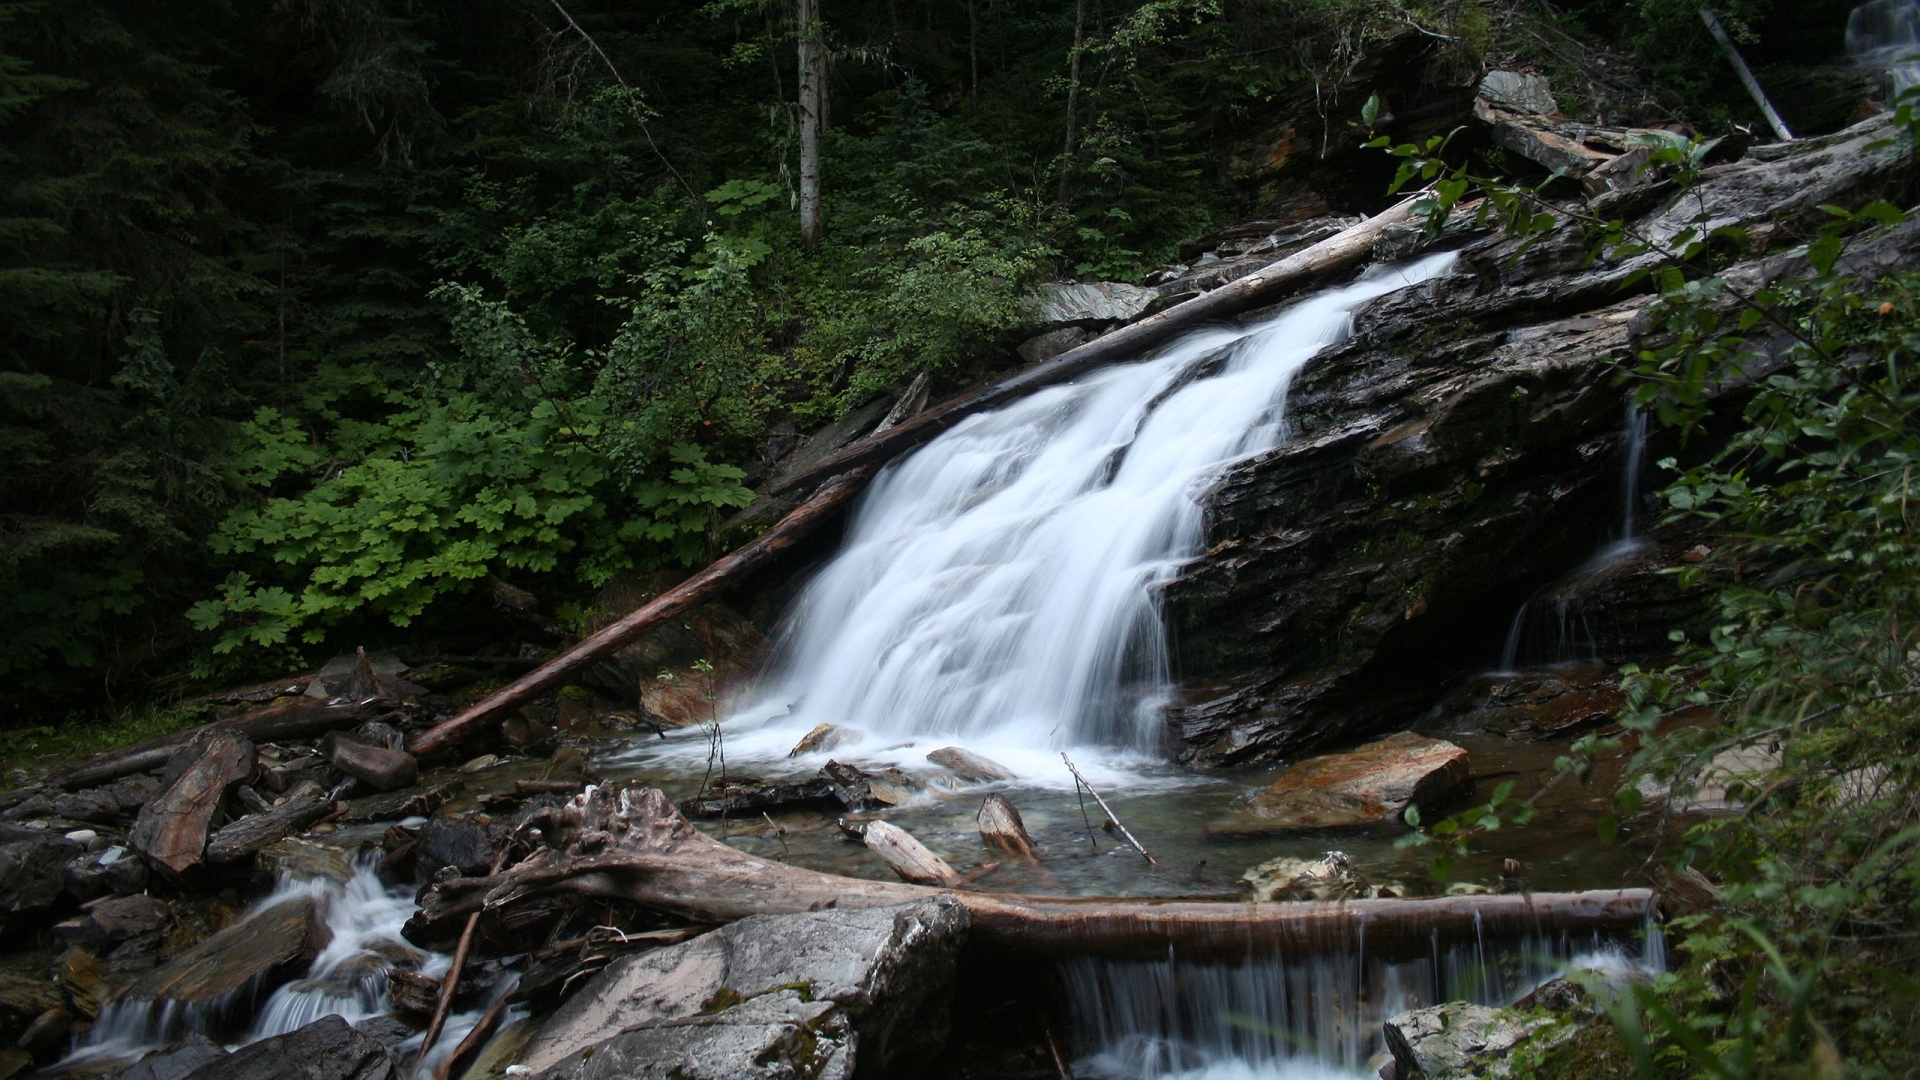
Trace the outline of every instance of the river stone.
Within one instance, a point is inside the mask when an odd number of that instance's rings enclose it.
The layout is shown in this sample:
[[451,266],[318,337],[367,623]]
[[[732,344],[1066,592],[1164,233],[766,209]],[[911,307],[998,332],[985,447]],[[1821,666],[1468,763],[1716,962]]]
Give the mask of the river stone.
[[339,1015],[331,1015],[295,1031],[256,1042],[207,1063],[187,1075],[185,1080],[341,1080],[393,1080],[397,1071],[389,1051],[380,1042],[354,1029]]
[[263,994],[302,971],[330,938],[317,900],[310,896],[301,896],[265,907],[208,937],[174,959],[147,973],[121,996],[129,999],[172,1002],[221,1009],[245,991]]
[[951,746],[929,752],[926,756],[927,760],[944,767],[962,779],[975,782],[994,782],[1015,779],[1017,775],[998,763],[960,747]]
[[1465,1002],[1451,1002],[1394,1015],[1384,1022],[1383,1029],[1388,1048],[1394,1059],[1394,1080],[1452,1080],[1469,1077],[1507,1077],[1511,1069],[1507,1059],[1515,1046],[1534,1032],[1556,1021]]
[[1255,796],[1250,804],[1209,826],[1214,833],[1243,834],[1281,832],[1300,829],[1350,827],[1398,819],[1410,805],[1426,809],[1443,803],[1471,781],[1467,752],[1454,744],[1409,733],[1397,734],[1353,750],[1306,759],[1287,768],[1269,789]]
[[463,874],[485,873],[489,869],[495,853],[495,843],[491,832],[487,826],[464,817],[442,815],[432,818],[421,827],[416,837],[414,848],[416,882],[424,884],[445,867],[453,867]]
[[46,830],[8,825],[0,827],[0,932],[10,933],[52,905],[63,892],[67,864],[85,850],[83,845],[60,834]]
[[561,1007],[530,1040],[520,1063],[547,1080],[626,1076],[822,1078],[852,1075],[857,1051],[861,1071],[876,1071],[936,1052],[944,1042],[957,953],[969,922],[964,907],[948,896],[893,907],[748,917],[683,944],[617,959]]
[[200,1033],[190,1033],[173,1046],[147,1054],[131,1067],[115,1076],[114,1080],[181,1080],[208,1063],[227,1055],[227,1051]]

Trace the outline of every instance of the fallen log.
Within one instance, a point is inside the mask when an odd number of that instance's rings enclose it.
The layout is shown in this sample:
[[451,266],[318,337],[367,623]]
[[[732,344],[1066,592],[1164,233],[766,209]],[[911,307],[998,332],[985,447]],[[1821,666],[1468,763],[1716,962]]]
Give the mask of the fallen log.
[[[1317,902],[1242,903],[1144,899],[1061,899],[965,892],[955,894],[972,915],[971,943],[991,951],[1033,955],[1093,954],[1164,957],[1172,947],[1189,956],[1244,957],[1253,948],[1324,952],[1348,946],[1382,958],[1423,958],[1437,946],[1552,931],[1630,933],[1643,927],[1656,902],[1650,889],[1621,889],[1590,892]],[[699,833],[658,790],[599,786],[589,789],[541,821],[547,845],[505,873],[433,883],[422,892],[420,910],[406,928],[408,938],[422,944],[446,940],[450,928],[477,914],[557,892],[625,900],[695,921],[715,924],[751,915],[894,905],[937,895],[943,890],[913,884],[859,880],[798,868],[754,857]]]
[[178,760],[170,763],[170,772],[178,771],[175,780],[141,809],[128,835],[129,844],[153,865],[176,878],[190,874],[203,864],[214,816],[220,808],[229,787],[247,778],[254,771],[256,756],[252,742],[230,732],[220,731],[178,750]]
[[862,840],[866,847],[877,855],[903,880],[919,884],[951,888],[960,884],[963,878],[952,866],[928,849],[908,832],[884,821],[872,821],[862,829]]
[[715,594],[739,576],[759,567],[795,545],[864,487],[878,467],[860,467],[837,476],[769,530],[545,664],[455,716],[409,738],[407,749],[417,756],[425,756],[453,745],[493,718],[547,690],[560,685],[602,656]]
[[343,701],[320,702],[294,697],[240,715],[102,754],[52,776],[48,782],[69,790],[90,787],[166,765],[182,745],[215,732],[229,732],[256,743],[312,736],[357,724],[372,715],[376,703]]
[[1081,345],[1037,367],[945,403],[856,442],[817,465],[780,480],[769,488],[769,494],[780,494],[857,467],[884,461],[953,427],[962,420],[1118,360],[1133,358],[1183,332],[1273,301],[1300,284],[1358,265],[1370,257],[1374,240],[1391,227],[1412,221],[1412,197],[1365,221],[1276,262],[1263,269]]
[[240,818],[216,831],[207,842],[205,855],[208,862],[216,864],[235,862],[251,856],[261,849],[317,822],[335,809],[335,803],[316,790],[300,793],[285,800],[281,805]]

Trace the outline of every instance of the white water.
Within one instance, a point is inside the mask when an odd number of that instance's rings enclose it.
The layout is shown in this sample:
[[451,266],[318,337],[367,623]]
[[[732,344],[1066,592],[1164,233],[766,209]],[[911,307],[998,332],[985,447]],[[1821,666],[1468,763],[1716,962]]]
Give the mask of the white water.
[[[225,1001],[201,1008],[173,1002],[120,999],[107,1002],[74,1059],[113,1058],[132,1060],[172,1043],[188,1032],[216,1035],[250,1014],[253,1018],[245,1036],[229,1048],[297,1030],[326,1016],[338,1015],[351,1024],[390,1012],[386,975],[398,966],[441,979],[451,966],[447,956],[422,950],[406,942],[400,931],[417,909],[412,888],[402,885],[390,889],[379,881],[373,859],[363,860],[345,886],[327,879],[285,880],[244,914],[240,924],[277,905],[309,898],[315,902],[332,938],[311,963],[305,976],[277,988],[255,1012],[259,988],[250,988]],[[419,1073],[426,1076],[464,1037],[482,1013],[477,1010],[450,1014],[443,1035]],[[419,1034],[399,1046],[400,1061],[411,1061],[421,1040]],[[511,993],[511,979],[494,992]]]
[[[877,761],[873,750],[961,743],[1037,780],[1069,782],[1056,754],[1060,748],[1100,748],[1106,761],[1153,761],[1163,747],[1161,708],[1170,679],[1168,651],[1154,591],[1200,551],[1204,510],[1196,495],[1227,463],[1277,445],[1286,434],[1285,398],[1292,379],[1318,350],[1349,335],[1353,310],[1373,298],[1444,273],[1455,257],[1443,254],[1372,272],[1351,285],[1312,296],[1258,327],[1195,332],[1144,361],[1109,368],[1069,385],[1047,389],[999,411],[970,418],[879,476],[856,510],[842,551],[805,589],[780,637],[780,664],[761,687],[759,703],[738,711],[725,727],[729,758],[771,760],[783,757],[799,735],[821,721],[863,732],[862,762]],[[706,751],[695,732],[682,738],[683,753]]]
[[1507,1005],[1550,978],[1572,971],[1595,971],[1605,980],[1665,970],[1664,940],[1656,922],[1649,920],[1644,938],[1635,944],[1563,937],[1453,947],[1424,960],[1385,963],[1335,943],[1306,956],[1258,955],[1237,963],[1077,959],[1061,967],[1078,1075],[1116,1080],[1353,1080],[1373,1076],[1385,1053],[1381,1022],[1398,1012],[1450,1000]]
[[1849,58],[1859,65],[1883,70],[1887,73],[1893,94],[1897,95],[1920,83],[1920,4],[1913,0],[1870,0],[1851,11],[1846,31],[1846,45]]

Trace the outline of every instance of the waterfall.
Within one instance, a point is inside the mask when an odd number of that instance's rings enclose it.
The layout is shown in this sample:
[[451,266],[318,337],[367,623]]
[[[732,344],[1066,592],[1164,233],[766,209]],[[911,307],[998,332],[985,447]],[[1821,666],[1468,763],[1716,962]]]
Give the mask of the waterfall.
[[1664,939],[1651,917],[1639,942],[1610,941],[1600,937],[1542,936],[1508,942],[1479,941],[1442,950],[1420,960],[1384,962],[1351,947],[1330,947],[1307,955],[1252,954],[1238,963],[1122,960],[1079,958],[1061,964],[1067,1024],[1078,1061],[1075,1074],[1112,1080],[1343,1080],[1371,1075],[1385,1049],[1381,1022],[1400,1011],[1448,1001],[1507,1005],[1550,978],[1570,970],[1594,970],[1607,977],[1659,972],[1665,969]]
[[[765,703],[737,714],[744,720],[788,715],[782,733],[824,721],[892,739],[932,737],[1027,751],[1087,745],[1153,753],[1163,742],[1160,708],[1170,680],[1167,644],[1155,600],[1156,589],[1199,552],[1204,521],[1198,490],[1227,463],[1276,445],[1285,434],[1288,384],[1314,354],[1351,333],[1352,312],[1367,301],[1446,272],[1455,256],[1443,254],[1370,272],[1355,283],[1312,296],[1259,326],[1196,332],[1140,362],[1116,366],[968,420],[882,473],[857,506],[841,553],[805,588],[780,639],[783,661],[765,684]],[[772,738],[758,752],[785,752]]]
[[1851,11],[1846,30],[1846,46],[1848,57],[1858,65],[1886,70],[1892,92],[1896,96],[1920,83],[1920,4],[1913,0],[1869,0]]

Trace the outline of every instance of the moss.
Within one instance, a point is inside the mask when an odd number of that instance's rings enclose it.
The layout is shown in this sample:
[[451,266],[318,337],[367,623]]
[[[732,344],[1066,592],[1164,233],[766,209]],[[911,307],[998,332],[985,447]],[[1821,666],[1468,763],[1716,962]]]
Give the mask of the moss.
[[51,769],[95,755],[190,728],[206,721],[212,709],[207,704],[166,708],[147,708],[129,711],[116,718],[104,720],[74,715],[61,724],[10,729],[0,733],[0,769]]

